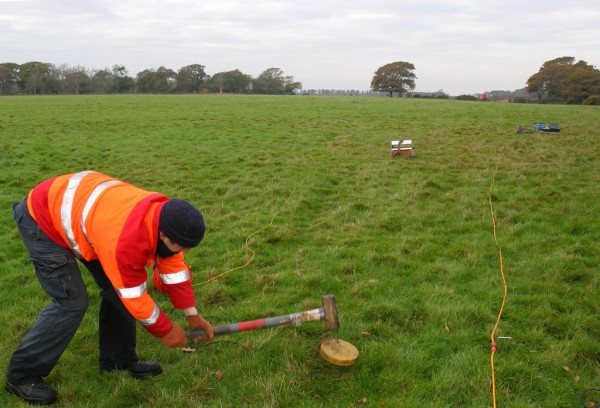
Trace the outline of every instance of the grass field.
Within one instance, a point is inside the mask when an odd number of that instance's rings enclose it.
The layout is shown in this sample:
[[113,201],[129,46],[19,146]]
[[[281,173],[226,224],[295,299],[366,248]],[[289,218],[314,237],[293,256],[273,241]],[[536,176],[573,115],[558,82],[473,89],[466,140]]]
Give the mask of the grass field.
[[[491,336],[503,299],[499,246],[509,294],[495,335],[512,338],[500,340],[494,368],[498,407],[578,407],[583,390],[600,387],[600,321],[598,302],[600,250],[600,110],[596,107],[504,104],[439,100],[300,96],[286,97],[213,95],[203,96],[0,97],[0,288],[3,312],[0,317],[0,370],[5,371],[9,357],[46,302],[11,217],[10,203],[18,201],[39,181],[58,174],[93,168],[150,190],[192,201],[204,211],[208,230],[204,242],[186,257],[194,271],[195,288],[200,311],[215,325],[295,312],[320,306],[321,296],[329,292],[337,297],[341,326],[337,333],[328,333],[321,322],[224,336],[192,353],[169,350],[139,327],[138,352],[144,358],[159,361],[166,371],[159,377],[139,382],[122,373],[99,374],[97,366],[97,316],[99,292],[86,270],[82,270],[92,300],[83,324],[47,381],[58,389],[63,407],[492,407]],[[323,360],[316,351],[320,341],[333,336],[352,342],[361,352],[356,365],[338,368]],[[563,130],[558,134],[516,134],[518,124],[528,128],[536,121],[557,122]],[[389,158],[389,144],[393,139],[412,139],[416,158]],[[151,291],[168,315],[184,325],[184,319],[163,296]],[[0,391],[0,407],[22,407],[15,397]],[[497,244],[494,239],[490,197],[497,225]],[[600,393],[590,392],[585,400],[600,403]]]

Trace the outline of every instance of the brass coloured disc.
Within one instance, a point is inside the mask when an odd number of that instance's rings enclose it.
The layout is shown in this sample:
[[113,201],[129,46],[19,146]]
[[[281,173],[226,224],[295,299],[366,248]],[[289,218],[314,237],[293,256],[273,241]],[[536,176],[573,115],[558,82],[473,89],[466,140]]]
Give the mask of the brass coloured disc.
[[359,353],[356,347],[350,343],[339,339],[328,339],[321,342],[319,349],[319,354],[326,360],[333,364],[341,366],[347,366],[352,365],[356,362]]

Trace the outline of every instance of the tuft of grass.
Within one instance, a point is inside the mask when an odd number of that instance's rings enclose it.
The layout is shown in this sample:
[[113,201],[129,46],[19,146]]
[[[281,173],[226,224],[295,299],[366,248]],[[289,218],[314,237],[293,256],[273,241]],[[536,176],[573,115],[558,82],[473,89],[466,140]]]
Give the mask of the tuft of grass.
[[[59,406],[106,407],[174,406],[179,407],[344,407],[491,406],[490,334],[501,304],[503,291],[488,199],[492,197],[509,292],[497,335],[512,337],[501,341],[495,359],[498,406],[576,406],[584,389],[599,387],[597,294],[600,257],[598,184],[600,177],[599,111],[596,107],[509,104],[407,99],[344,97],[291,97],[212,95],[123,95],[105,96],[0,97],[0,249],[2,299],[0,369],[5,371],[10,355],[46,303],[13,223],[9,204],[21,200],[37,182],[58,174],[93,168],[142,187],[196,203],[208,222],[206,239],[186,257],[194,272],[195,291],[201,312],[215,325],[286,314],[319,307],[322,294],[336,295],[341,325],[338,333],[327,333],[321,322],[235,334],[197,348],[195,354],[165,349],[140,327],[137,347],[141,357],[158,361],[166,368],[161,377],[139,382],[122,373],[97,373],[97,317],[99,293],[87,271],[82,271],[90,296],[90,308],[77,334],[47,381],[59,389]],[[361,351],[356,365],[349,367],[332,366],[318,355],[318,343],[332,335],[351,342]],[[539,121],[556,122],[564,129],[560,134],[516,134],[515,127]],[[412,139],[416,158],[389,158],[389,142],[398,139]],[[149,291],[168,315],[185,326],[184,319],[161,293]],[[23,406],[15,397],[0,392],[0,406]]]

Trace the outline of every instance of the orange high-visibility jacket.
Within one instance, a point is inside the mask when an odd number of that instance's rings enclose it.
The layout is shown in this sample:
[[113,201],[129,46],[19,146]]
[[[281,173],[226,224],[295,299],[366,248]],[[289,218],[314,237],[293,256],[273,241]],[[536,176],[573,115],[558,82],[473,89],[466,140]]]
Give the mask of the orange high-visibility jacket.
[[146,291],[147,267],[154,265],[174,306],[180,309],[195,306],[194,292],[191,283],[191,273],[181,252],[168,258],[159,258],[155,255],[159,232],[158,228],[160,211],[169,198],[161,194],[143,190],[132,185],[97,172],[83,171],[46,180],[31,190],[27,198],[28,210],[43,231],[57,244],[71,249],[78,258],[88,261],[99,260],[105,272],[128,311],[155,337],[162,337],[168,333],[173,324]]

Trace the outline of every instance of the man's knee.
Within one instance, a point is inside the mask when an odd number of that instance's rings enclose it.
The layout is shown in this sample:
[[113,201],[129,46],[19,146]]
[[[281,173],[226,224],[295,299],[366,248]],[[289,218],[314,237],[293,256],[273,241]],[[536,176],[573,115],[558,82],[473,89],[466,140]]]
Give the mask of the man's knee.
[[68,301],[67,307],[70,311],[72,313],[77,317],[82,318],[87,310],[88,306],[88,297],[86,292],[84,292],[79,294],[79,296],[72,298]]

